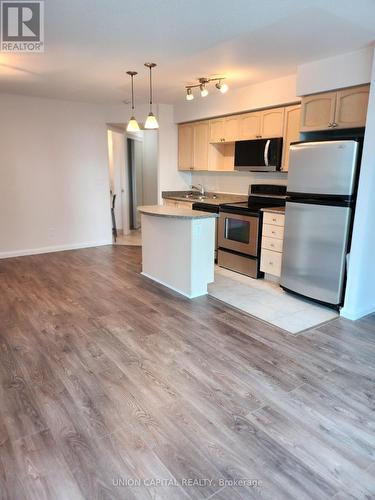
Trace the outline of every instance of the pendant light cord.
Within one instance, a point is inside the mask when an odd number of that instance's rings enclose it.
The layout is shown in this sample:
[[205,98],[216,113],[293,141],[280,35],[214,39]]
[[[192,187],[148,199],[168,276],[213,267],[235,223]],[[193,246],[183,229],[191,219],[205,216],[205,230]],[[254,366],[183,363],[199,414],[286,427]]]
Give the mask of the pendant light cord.
[[152,69],[150,65],[150,67],[150,96],[150,112],[152,112]]
[[132,111],[134,112],[134,84],[133,79],[134,81],[134,75],[131,75],[131,81],[132,97]]

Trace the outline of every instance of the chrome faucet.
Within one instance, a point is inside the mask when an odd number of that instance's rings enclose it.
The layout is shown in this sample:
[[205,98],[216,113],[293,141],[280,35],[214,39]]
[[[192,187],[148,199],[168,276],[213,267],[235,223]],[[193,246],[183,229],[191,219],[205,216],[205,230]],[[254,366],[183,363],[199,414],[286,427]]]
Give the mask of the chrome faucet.
[[201,184],[199,184],[197,185],[201,187],[196,187],[195,185],[191,185],[191,189],[194,189],[200,192],[200,193],[203,197],[205,193],[205,189],[203,185]]

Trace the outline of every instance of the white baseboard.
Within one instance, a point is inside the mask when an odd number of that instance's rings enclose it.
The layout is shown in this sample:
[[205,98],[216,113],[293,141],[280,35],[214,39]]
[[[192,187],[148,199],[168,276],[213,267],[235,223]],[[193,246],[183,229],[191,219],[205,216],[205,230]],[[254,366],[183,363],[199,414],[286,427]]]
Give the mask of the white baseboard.
[[144,272],[141,272],[140,274],[174,291],[190,299],[196,298],[205,295],[207,295],[207,291],[203,293],[193,294],[188,294],[185,292],[179,289],[175,288],[164,282],[152,276],[151,276]]
[[345,307],[341,309],[340,313],[340,317],[341,316],[347,319],[355,321],[363,317],[375,312],[375,305],[373,305],[362,309],[356,310],[349,310],[345,309]]
[[4,252],[0,252],[0,259],[4,259],[8,258],[25,256],[55,252],[71,250],[110,245],[112,244],[112,240],[110,239],[108,240],[103,240],[90,242],[86,242],[66,245],[51,246],[31,249],[19,250]]

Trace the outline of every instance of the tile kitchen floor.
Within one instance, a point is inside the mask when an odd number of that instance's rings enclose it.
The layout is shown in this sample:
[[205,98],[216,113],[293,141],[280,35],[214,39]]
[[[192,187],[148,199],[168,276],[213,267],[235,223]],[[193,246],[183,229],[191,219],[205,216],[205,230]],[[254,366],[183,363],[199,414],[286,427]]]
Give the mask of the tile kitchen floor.
[[132,230],[127,234],[119,234],[116,241],[115,245],[134,246],[141,246],[142,244],[141,229],[136,229],[138,230]]
[[278,284],[262,279],[257,280],[216,266],[215,271],[215,282],[209,285],[208,294],[249,314],[283,329],[292,334],[296,334],[338,317],[337,313],[333,310],[294,296],[282,290]]

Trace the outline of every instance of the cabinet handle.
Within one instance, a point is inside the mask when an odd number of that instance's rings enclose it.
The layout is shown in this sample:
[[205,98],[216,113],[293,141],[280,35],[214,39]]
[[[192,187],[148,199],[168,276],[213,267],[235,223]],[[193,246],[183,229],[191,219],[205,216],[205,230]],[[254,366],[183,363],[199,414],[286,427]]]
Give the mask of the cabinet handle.
[[337,123],[333,122],[331,126],[333,127],[337,127]]
[[273,262],[271,261],[269,261],[269,265],[273,265]]
[[334,127],[333,126],[333,123],[329,123],[328,126],[330,128]]
[[272,218],[272,221],[275,222],[276,222],[276,218]]

